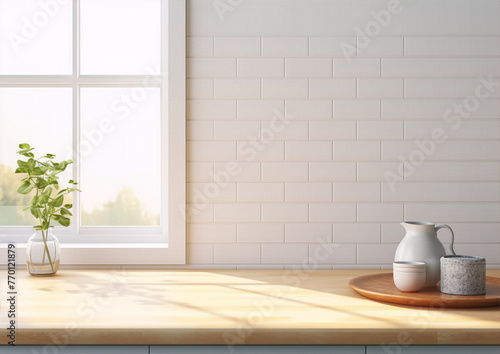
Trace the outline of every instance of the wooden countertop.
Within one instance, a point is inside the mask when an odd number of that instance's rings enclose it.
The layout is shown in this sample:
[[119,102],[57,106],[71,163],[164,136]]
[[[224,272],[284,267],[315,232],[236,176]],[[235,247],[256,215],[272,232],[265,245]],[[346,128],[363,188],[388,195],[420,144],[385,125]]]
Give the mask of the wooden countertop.
[[[193,345],[389,345],[446,345],[477,344],[500,345],[500,308],[454,309],[428,308],[394,305],[366,299],[349,288],[348,281],[354,277],[368,274],[388,272],[377,270],[203,270],[140,271],[86,270],[61,270],[55,277],[31,277],[24,270],[16,273],[16,345]],[[0,344],[5,345],[8,325],[7,310],[6,271],[0,271],[1,289]],[[500,276],[500,270],[488,271],[489,276]]]

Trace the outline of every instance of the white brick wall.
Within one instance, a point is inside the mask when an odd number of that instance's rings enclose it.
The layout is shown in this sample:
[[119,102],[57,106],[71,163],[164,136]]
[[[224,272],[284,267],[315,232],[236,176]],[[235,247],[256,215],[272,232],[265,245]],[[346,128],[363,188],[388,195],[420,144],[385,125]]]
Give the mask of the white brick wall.
[[[187,71],[187,190],[190,215],[188,219],[188,263],[193,266],[234,268],[255,267],[387,267],[392,261],[395,249],[404,234],[400,221],[415,220],[448,223],[455,231],[457,252],[486,256],[489,266],[500,268],[500,84],[500,0],[428,0],[391,2],[395,7],[391,10],[386,1],[344,0],[279,0],[227,2],[229,7],[215,8],[213,0],[189,0],[188,5]],[[447,243],[447,234],[440,238]]]

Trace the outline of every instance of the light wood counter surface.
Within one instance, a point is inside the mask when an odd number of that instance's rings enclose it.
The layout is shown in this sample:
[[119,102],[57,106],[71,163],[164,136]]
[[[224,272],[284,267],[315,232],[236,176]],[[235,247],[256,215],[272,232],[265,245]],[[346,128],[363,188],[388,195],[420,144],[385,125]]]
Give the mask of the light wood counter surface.
[[[358,276],[391,271],[386,270],[175,270],[165,271],[61,270],[55,277],[31,277],[24,271],[16,271],[16,345],[235,345],[423,345],[500,344],[500,307],[453,309],[403,306],[373,301],[363,297],[348,287],[348,280]],[[7,309],[6,271],[0,271],[1,293],[0,344],[5,346],[8,326]],[[499,277],[500,271],[490,270],[487,275]]]

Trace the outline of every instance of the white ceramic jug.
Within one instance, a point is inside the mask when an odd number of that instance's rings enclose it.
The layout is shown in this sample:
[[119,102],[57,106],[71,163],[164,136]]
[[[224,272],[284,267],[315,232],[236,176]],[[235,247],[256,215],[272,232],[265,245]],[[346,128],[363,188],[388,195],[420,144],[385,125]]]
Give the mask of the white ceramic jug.
[[405,228],[406,232],[405,236],[398,246],[395,255],[395,261],[418,261],[426,263],[426,281],[424,286],[435,286],[440,280],[440,258],[446,255],[444,247],[437,237],[437,229],[446,228],[450,230],[452,238],[451,239],[450,249],[453,255],[456,255],[453,249],[454,237],[453,231],[447,224],[437,224],[426,222],[418,222],[408,221],[400,224]]

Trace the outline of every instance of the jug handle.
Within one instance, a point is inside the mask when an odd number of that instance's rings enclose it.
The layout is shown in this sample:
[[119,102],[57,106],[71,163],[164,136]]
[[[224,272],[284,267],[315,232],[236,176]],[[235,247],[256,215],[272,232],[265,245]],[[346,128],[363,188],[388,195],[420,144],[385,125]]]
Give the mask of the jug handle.
[[452,255],[456,255],[456,254],[453,248],[454,240],[454,233],[452,229],[448,225],[444,224],[437,224],[435,227],[436,233],[439,229],[444,228],[448,229],[451,233],[451,239],[450,248]]

